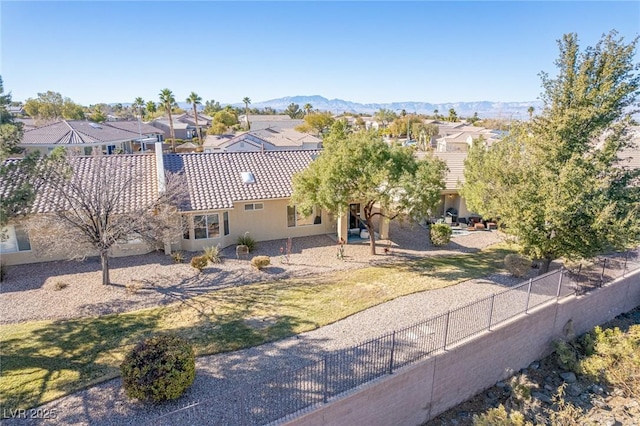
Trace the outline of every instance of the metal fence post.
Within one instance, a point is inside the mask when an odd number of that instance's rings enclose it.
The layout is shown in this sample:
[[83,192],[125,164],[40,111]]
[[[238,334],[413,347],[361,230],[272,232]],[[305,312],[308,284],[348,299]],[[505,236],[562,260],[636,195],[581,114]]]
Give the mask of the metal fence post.
[[526,304],[525,309],[525,313],[528,313],[529,304],[531,291],[532,283],[533,279],[531,277],[529,280],[527,294]]
[[561,293],[561,290],[562,282],[564,274],[564,268],[562,265],[561,268],[559,270],[559,276],[557,292],[556,298],[558,301]]
[[444,344],[443,349],[446,350],[447,342],[448,338],[448,334],[450,315],[451,311],[448,311],[446,317],[445,329],[444,338]]
[[495,298],[495,292],[492,296],[490,308],[489,313],[488,326],[488,330],[491,331],[491,327],[493,310],[494,306]]
[[323,359],[323,402],[327,404],[328,398],[328,365],[327,358],[326,355]]
[[396,331],[394,330],[392,334],[392,344],[390,357],[389,366],[389,374],[392,374],[393,372],[394,355],[395,347],[395,341]]
[[600,283],[599,287],[603,287],[602,286],[604,283],[604,278],[606,266],[607,260],[607,258],[604,258],[603,265],[603,267],[600,279]]

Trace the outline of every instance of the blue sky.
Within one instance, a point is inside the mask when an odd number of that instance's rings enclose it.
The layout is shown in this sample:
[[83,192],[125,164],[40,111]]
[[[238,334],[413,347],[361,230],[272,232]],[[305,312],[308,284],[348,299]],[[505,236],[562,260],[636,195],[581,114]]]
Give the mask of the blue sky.
[[577,32],[583,46],[595,44],[602,34],[615,29],[628,41],[640,34],[640,2],[539,2],[451,2],[420,1],[406,2],[337,1],[311,2],[225,2],[209,1],[187,2],[148,1],[136,2],[40,2],[3,0],[0,4],[1,27],[0,70],[6,90],[11,91],[15,100],[24,100],[46,90],[55,90],[81,104],[131,102],[137,97],[157,101],[160,90],[168,87],[181,102],[194,90],[205,100],[214,99],[223,103],[238,103],[247,95],[255,102],[287,96],[316,95],[359,102],[421,101],[434,103],[466,101],[529,101],[537,99],[541,90],[538,72],[554,73],[554,61],[558,54],[556,40],[567,32]]

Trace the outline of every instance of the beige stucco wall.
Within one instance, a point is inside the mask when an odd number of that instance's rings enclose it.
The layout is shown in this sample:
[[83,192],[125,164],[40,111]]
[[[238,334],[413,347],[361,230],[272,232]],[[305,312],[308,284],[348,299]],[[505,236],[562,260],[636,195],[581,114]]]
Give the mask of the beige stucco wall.
[[[331,220],[326,210],[322,210],[322,224],[293,227],[287,227],[287,214],[288,199],[259,201],[264,204],[264,210],[244,211],[245,203],[236,203],[233,210],[211,211],[207,213],[219,213],[221,234],[223,233],[223,211],[229,211],[229,235],[210,239],[193,239],[192,223],[190,231],[191,239],[182,241],[181,248],[187,251],[200,251],[205,247],[219,245],[225,247],[236,244],[237,238],[248,232],[251,237],[257,241],[265,241],[324,234],[335,232],[336,222]],[[200,211],[189,216],[204,214]]]
[[385,376],[348,394],[284,424],[289,426],[344,425],[360,424],[369,426],[406,425],[419,425],[509,376],[551,352],[552,341],[565,337],[565,328],[570,319],[576,335],[584,332],[640,305],[640,270],[583,296],[571,296],[563,299],[558,303],[550,302],[451,348],[416,364],[397,371],[393,375]]
[[471,212],[468,210],[465,199],[456,193],[449,193],[441,196],[441,202],[435,210],[437,219],[444,215],[447,209],[452,207],[458,210],[458,217],[468,217]]

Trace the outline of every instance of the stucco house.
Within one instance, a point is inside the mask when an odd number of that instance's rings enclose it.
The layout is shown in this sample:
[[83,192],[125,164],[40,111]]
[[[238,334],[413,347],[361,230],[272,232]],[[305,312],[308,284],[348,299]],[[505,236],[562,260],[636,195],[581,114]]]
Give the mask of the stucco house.
[[322,145],[322,141],[317,137],[306,133],[302,133],[290,128],[270,127],[264,129],[254,130],[236,135],[208,135],[203,145],[204,152],[228,151],[233,152],[245,151],[244,152],[252,151],[299,150],[319,149]]
[[[173,126],[176,139],[190,140],[198,137],[197,127],[201,127],[203,136],[206,134],[206,130],[211,126],[212,118],[203,114],[198,113],[198,126],[196,126],[195,119],[192,113],[187,112],[180,115],[172,116]],[[164,116],[150,122],[149,124],[154,127],[161,130],[164,134],[164,138],[171,138],[170,130],[171,126],[168,116]]]
[[62,146],[79,155],[129,153],[139,152],[141,145],[146,148],[146,144],[162,140],[162,134],[156,129],[143,123],[138,128],[138,122],[121,122],[99,123],[82,120],[62,120],[25,131],[19,146],[28,153],[36,151],[45,156],[57,147]]
[[[184,176],[188,190],[180,212],[185,225],[185,231],[180,241],[171,245],[172,250],[200,251],[205,247],[219,245],[223,247],[235,244],[238,238],[247,232],[257,241],[324,234],[337,233],[339,220],[317,207],[310,216],[303,217],[295,206],[289,206],[289,200],[292,193],[292,178],[295,173],[306,168],[320,152],[315,150],[173,154],[163,154],[160,148],[155,153],[111,156],[102,156],[102,161],[127,161],[128,173],[145,174],[144,183],[131,190],[136,193],[128,194],[123,198],[132,202],[141,197],[156,197],[167,173],[178,173]],[[8,265],[30,263],[69,258],[67,253],[42,253],[38,247],[33,247],[27,229],[21,226],[20,221],[14,221],[3,231],[7,236],[0,246],[3,262]],[[57,195],[47,191],[46,185],[38,195],[32,210],[32,214],[50,214],[52,208],[51,199]],[[151,249],[139,241],[120,243],[112,252],[112,256],[122,256],[147,252]],[[98,163],[95,156],[77,156],[72,159],[75,173],[89,173]],[[0,196],[11,183],[8,179],[0,182]],[[14,159],[6,161],[21,161]]]
[[[304,123],[304,119],[293,119],[288,115],[255,115],[249,114],[248,119],[250,126],[250,130],[254,131],[273,127],[287,129],[292,129]],[[238,117],[238,122],[244,125],[247,121],[247,116],[243,114]]]

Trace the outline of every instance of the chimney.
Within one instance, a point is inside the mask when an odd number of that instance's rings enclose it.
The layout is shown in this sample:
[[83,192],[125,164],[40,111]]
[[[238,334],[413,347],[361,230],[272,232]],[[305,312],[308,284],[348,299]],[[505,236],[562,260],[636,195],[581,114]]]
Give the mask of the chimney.
[[155,153],[156,163],[157,177],[158,191],[160,195],[166,191],[166,179],[164,165],[164,160],[163,153],[162,142],[155,142]]

